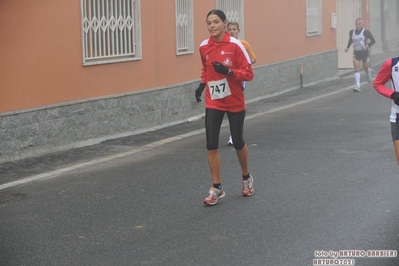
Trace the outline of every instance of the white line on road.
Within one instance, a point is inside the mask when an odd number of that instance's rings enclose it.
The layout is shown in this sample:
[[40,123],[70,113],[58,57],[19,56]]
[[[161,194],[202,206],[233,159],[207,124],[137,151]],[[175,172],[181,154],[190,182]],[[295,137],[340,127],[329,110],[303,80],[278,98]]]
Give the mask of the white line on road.
[[[143,146],[130,151],[117,154],[83,163],[78,164],[53,171],[36,175],[0,185],[0,190],[32,182],[37,181],[45,180],[54,178],[62,174],[70,171],[75,170],[105,162],[128,156],[151,149],[161,146],[165,144],[203,133],[206,130],[204,129],[194,131],[190,132],[176,136],[160,140]],[[263,112],[250,115],[245,118],[246,120],[251,119],[271,113],[279,111],[303,104],[339,93],[347,90],[354,87],[350,86],[334,91],[311,98],[286,105],[279,107]],[[222,125],[222,127],[229,125],[225,122]]]

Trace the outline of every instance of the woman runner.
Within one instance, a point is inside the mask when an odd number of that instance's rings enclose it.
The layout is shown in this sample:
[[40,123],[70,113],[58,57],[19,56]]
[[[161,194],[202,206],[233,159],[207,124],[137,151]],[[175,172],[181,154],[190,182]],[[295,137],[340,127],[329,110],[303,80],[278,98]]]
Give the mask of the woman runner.
[[210,34],[210,38],[202,42],[199,49],[201,58],[202,66],[201,83],[195,93],[197,101],[200,102],[202,93],[205,88],[205,120],[207,151],[207,157],[213,184],[209,191],[209,195],[204,200],[204,204],[209,205],[215,205],[219,199],[224,197],[225,193],[221,183],[221,165],[220,156],[218,148],[219,144],[219,134],[225,112],[228,118],[234,146],[242,172],[242,192],[243,196],[252,196],[254,192],[253,183],[253,176],[249,173],[248,160],[248,149],[243,138],[243,130],[246,107],[242,82],[252,80],[254,75],[252,70],[250,58],[249,57],[240,41],[229,35],[225,30],[227,23],[226,16],[223,11],[214,9],[210,11],[207,15],[206,21],[208,30]]

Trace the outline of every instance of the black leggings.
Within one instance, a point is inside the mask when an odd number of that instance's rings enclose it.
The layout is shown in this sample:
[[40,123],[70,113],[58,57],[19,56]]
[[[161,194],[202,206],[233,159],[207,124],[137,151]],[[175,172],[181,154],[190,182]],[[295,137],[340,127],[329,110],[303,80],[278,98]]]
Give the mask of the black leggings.
[[[391,121],[391,130],[392,140],[395,141],[399,140],[399,123],[392,123]],[[399,115],[398,113],[397,115]]]
[[230,129],[234,147],[236,150],[240,150],[244,147],[245,143],[243,139],[243,131],[245,115],[245,110],[240,112],[235,113],[216,110],[217,109],[206,109],[205,122],[206,136],[207,146],[207,150],[214,150],[218,149],[219,143],[219,137],[221,125],[226,112],[229,121]]

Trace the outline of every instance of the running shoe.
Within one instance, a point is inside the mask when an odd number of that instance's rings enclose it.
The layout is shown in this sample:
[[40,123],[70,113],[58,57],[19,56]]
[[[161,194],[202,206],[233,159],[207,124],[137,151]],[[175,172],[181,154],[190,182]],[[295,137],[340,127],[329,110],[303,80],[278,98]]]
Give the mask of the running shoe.
[[230,135],[229,140],[227,144],[229,146],[233,146],[233,143],[232,138]]
[[243,196],[247,196],[248,197],[253,195],[254,194],[253,181],[253,177],[251,174],[250,176],[247,180],[243,180],[242,182],[243,186],[242,191]]
[[370,71],[367,73],[367,79],[368,83],[371,83],[372,81],[372,77]]
[[211,189],[209,191],[209,196],[204,199],[204,204],[209,205],[214,205],[217,203],[218,199],[223,198],[225,195],[225,193],[222,187],[220,190],[213,187],[211,187]]
[[353,89],[354,92],[360,92],[361,91],[360,87],[356,85]]

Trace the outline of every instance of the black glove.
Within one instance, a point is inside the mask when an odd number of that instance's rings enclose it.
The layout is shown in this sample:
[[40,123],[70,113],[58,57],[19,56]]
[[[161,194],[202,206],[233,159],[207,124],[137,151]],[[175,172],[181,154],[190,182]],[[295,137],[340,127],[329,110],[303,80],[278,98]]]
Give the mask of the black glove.
[[222,64],[218,62],[217,63],[216,61],[212,63],[213,66],[216,72],[221,74],[228,75],[229,71],[229,68],[228,68]]
[[198,103],[201,102],[201,97],[202,93],[206,86],[206,84],[204,83],[200,83],[199,87],[195,90],[195,96]]
[[395,92],[392,93],[390,97],[392,98],[390,99],[393,99],[395,104],[398,105],[399,105],[399,93],[395,91]]

